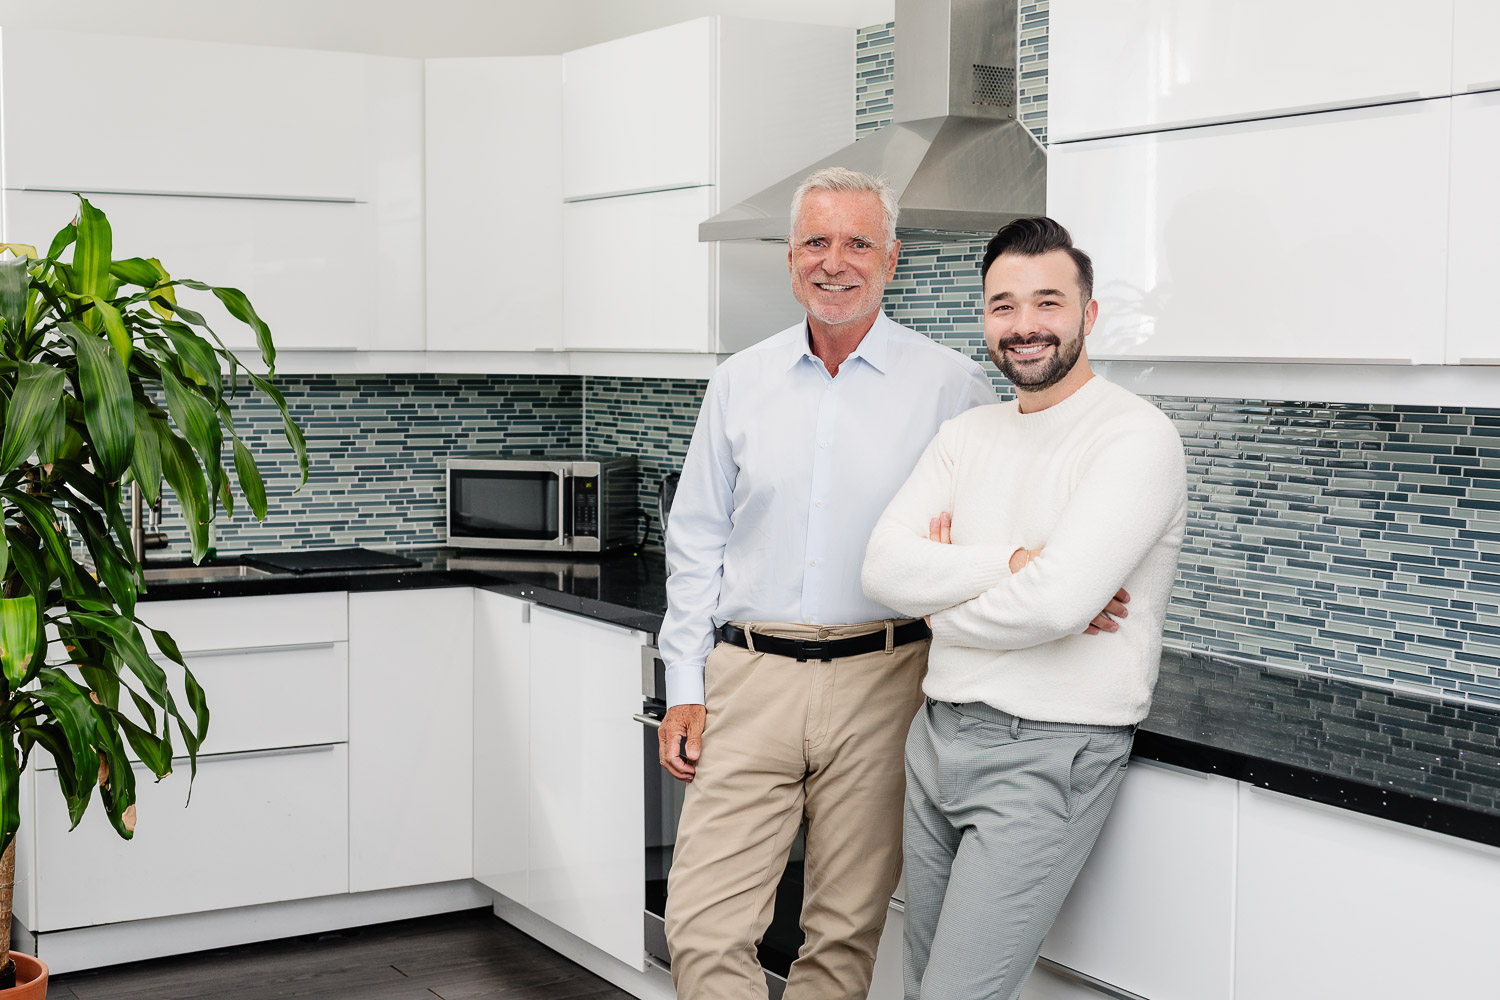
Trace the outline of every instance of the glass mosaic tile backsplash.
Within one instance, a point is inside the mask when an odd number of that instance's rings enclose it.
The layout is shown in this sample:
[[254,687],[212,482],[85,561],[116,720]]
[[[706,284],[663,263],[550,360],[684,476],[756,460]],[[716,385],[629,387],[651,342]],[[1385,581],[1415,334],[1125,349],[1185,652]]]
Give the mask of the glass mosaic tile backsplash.
[[[1156,397],[1182,434],[1189,461],[1191,521],[1167,629],[1167,643],[1383,684],[1413,685],[1500,707],[1500,410]],[[273,409],[240,407],[234,416],[254,448],[270,458],[271,517],[261,526],[242,514],[216,527],[217,544],[223,552],[304,546],[437,544],[442,538],[441,461],[450,450],[588,450],[640,455],[643,507],[655,518],[656,482],[682,464],[705,382],[668,379],[427,375],[375,377],[294,377],[280,380],[313,452],[313,479],[299,495],[289,495],[295,472]],[[987,364],[978,322],[980,245],[908,246],[885,300],[892,317]],[[863,136],[893,114],[894,26],[878,25],[859,33],[857,131]],[[1044,141],[1046,136],[1046,3],[1022,5],[1022,118]],[[179,517],[169,510],[166,521],[176,555],[187,551]]]

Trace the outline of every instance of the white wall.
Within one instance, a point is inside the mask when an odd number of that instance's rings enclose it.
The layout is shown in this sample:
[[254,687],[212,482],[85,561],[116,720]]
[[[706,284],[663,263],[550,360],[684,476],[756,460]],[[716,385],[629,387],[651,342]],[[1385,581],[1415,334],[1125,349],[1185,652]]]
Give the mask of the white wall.
[[35,0],[0,0],[0,27],[44,28],[424,57],[480,55],[550,55],[712,13],[858,28],[894,19],[894,0],[823,0],[815,4],[800,0],[429,0],[421,4],[403,0],[257,0],[232,3],[219,0],[68,0],[48,3]]

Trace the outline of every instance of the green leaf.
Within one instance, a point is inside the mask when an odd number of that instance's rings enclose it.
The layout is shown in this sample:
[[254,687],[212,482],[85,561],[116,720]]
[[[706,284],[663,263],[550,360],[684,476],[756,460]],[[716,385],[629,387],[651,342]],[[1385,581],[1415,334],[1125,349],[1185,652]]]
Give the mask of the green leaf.
[[28,594],[16,598],[0,599],[0,666],[12,690],[18,689],[27,681],[37,650],[37,633],[40,625],[36,598]]
[[195,382],[209,391],[210,399],[216,406],[219,401],[222,382],[222,371],[213,347],[203,338],[194,333],[190,327],[182,323],[172,321],[161,324],[170,339],[174,349],[186,366],[186,374]]
[[221,424],[214,405],[197,392],[187,387],[167,369],[163,367],[162,378],[169,412],[173,421],[197,454],[207,475],[207,490],[210,496],[217,494],[224,475],[220,460],[223,445]]
[[171,319],[176,307],[176,295],[169,274],[157,258],[147,258],[148,262],[155,268],[159,275],[157,283],[152,289],[149,296],[150,308],[163,320]]
[[18,750],[12,737],[12,727],[8,724],[0,726],[0,851],[6,850],[20,827],[19,800],[21,772],[18,760]]
[[85,419],[97,461],[96,466],[106,482],[118,481],[130,465],[135,444],[136,423],[129,375],[120,355],[98,338],[72,323],[61,323],[57,329],[72,345],[79,364],[78,383]]
[[140,485],[146,503],[152,507],[156,504],[160,495],[160,483],[162,476],[161,442],[156,418],[152,417],[144,407],[136,407],[135,412],[137,431],[135,448],[130,469],[133,480]]
[[0,474],[7,473],[34,453],[42,439],[62,413],[61,402],[65,386],[65,374],[62,369],[46,364],[23,362],[19,362],[16,386],[7,410],[4,442],[0,447]]
[[103,297],[96,295],[90,295],[85,298],[95,307],[102,319],[102,323],[112,345],[123,361],[128,364],[133,349],[132,338],[125,326],[119,309]]
[[128,283],[142,286],[148,289],[152,288],[162,279],[157,267],[144,258],[130,258],[112,261],[108,273]]
[[[253,330],[268,372],[274,373],[276,352],[269,328],[259,316],[245,294],[236,288],[214,286],[201,282],[184,280],[177,283],[200,290],[209,291],[223,303],[230,314]],[[207,326],[199,316],[196,325]]]
[[207,552],[209,540],[209,524],[213,511],[213,498],[208,489],[203,472],[187,442],[167,428],[163,420],[157,426],[161,447],[161,463],[163,476],[177,495],[190,534],[193,562],[199,562]]
[[100,296],[106,294],[112,258],[112,237],[111,228],[103,212],[97,209],[85,198],[80,197],[80,208],[77,224],[77,240],[72,260],[78,294],[86,296]]
[[31,283],[29,266],[32,262],[24,257],[0,257],[0,318],[11,338],[18,338],[26,331],[25,318]]
[[98,754],[94,747],[94,721],[91,703],[85,692],[64,673],[56,668],[44,668],[40,673],[43,684],[33,692],[34,697],[45,705],[62,730],[69,752],[74,779],[69,787],[63,788],[73,828],[77,826],[88,804],[98,767]]
[[268,508],[264,482],[253,455],[237,434],[228,405],[221,404],[220,411],[224,424],[230,431],[233,442],[233,457],[236,474],[241,490],[250,506],[252,513],[257,520],[262,520],[266,517]]
[[0,579],[4,579],[8,572],[10,559],[9,546],[6,540],[4,532],[0,530]]
[[277,406],[282,416],[284,436],[297,454],[301,477],[297,491],[308,481],[308,459],[305,439],[300,429],[291,417],[284,397],[268,379],[247,371],[252,384],[271,399]]
[[98,598],[97,584],[84,574],[73,559],[68,542],[60,533],[59,513],[48,502],[19,490],[2,490],[0,496],[20,510],[27,523],[40,541],[52,576],[59,580],[65,599]]
[[112,713],[113,719],[119,726],[129,744],[143,763],[147,766],[158,779],[164,777],[171,772],[172,749],[170,740],[157,737],[155,734],[142,728],[127,717],[119,713]]
[[49,259],[56,261],[60,258],[61,254],[66,248],[74,243],[77,238],[77,227],[75,223],[70,223],[58,231],[50,245],[47,255]]

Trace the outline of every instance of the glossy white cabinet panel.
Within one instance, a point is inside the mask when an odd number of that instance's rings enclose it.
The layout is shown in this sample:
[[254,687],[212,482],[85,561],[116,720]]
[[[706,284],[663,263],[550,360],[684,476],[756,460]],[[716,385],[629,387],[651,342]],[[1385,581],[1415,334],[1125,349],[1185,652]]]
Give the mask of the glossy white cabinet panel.
[[1446,360],[1449,364],[1500,364],[1500,329],[1496,322],[1492,284],[1500,270],[1500,188],[1495,182],[1495,167],[1500,161],[1500,91],[1453,98],[1450,218],[1448,253],[1448,298]]
[[363,108],[368,95],[367,57],[356,54],[131,36],[127,45],[114,35],[6,29],[3,33],[5,184],[14,188],[43,186],[71,190],[110,190],[371,199],[378,165],[372,161]]
[[1287,0],[1222,0],[1070,0],[1051,9],[1049,31],[1049,134],[1054,142],[1076,139],[1445,95],[1449,92],[1453,21],[1452,0],[1436,0],[1417,7],[1406,0],[1323,0],[1314,4]]
[[718,245],[697,242],[697,225],[714,212],[714,188],[705,187],[570,203],[563,206],[564,348],[571,350],[665,350],[699,352],[711,350],[713,278]]
[[[367,181],[373,193],[369,205],[373,230],[372,244],[364,248],[359,263],[373,274],[372,302],[374,321],[356,336],[356,346],[362,350],[421,350],[424,345],[425,303],[424,92],[423,60],[391,57],[364,57],[367,82],[364,110],[369,162],[364,165],[374,176]],[[326,290],[337,296],[337,287]]]
[[36,932],[343,893],[348,890],[347,753],[343,744],[200,759],[190,805],[185,808],[188,769],[184,760],[173,777],[157,784],[143,767],[135,770],[138,818],[133,840],[118,837],[96,800],[76,830],[68,832],[68,813],[52,775],[38,775],[35,883]]
[[475,880],[523,905],[529,903],[526,888],[529,852],[530,690],[529,602],[477,589],[474,593],[474,719],[473,870]]
[[702,18],[568,52],[563,102],[564,197],[574,197],[654,189],[670,185],[707,184],[714,182],[714,18]]
[[635,969],[644,970],[644,814],[641,727],[631,716],[640,711],[640,653],[644,634],[534,606],[531,619],[530,822],[529,906],[534,912]]
[[1453,0],[1453,46],[1452,89],[1455,94],[1473,91],[1500,90],[1500,47],[1496,43],[1500,36],[1500,5],[1491,0]]
[[[329,592],[241,597],[139,602],[136,615],[150,628],[168,632],[184,653],[219,650],[237,650],[343,642],[348,636],[346,592]],[[274,621],[274,632],[266,626]],[[151,635],[142,633],[149,644]]]
[[1088,342],[1089,356],[1100,359],[1376,362],[1438,364],[1443,361],[1443,309],[1435,304],[1446,285],[1450,101],[1438,100],[1053,146],[1049,152],[1048,209],[1094,259],[1099,318]]
[[1042,955],[1061,965],[1152,1000],[1231,1000],[1232,990],[1236,800],[1236,782],[1226,778],[1171,769],[1133,758],[1119,796],[1089,859],[1042,948]]
[[1385,998],[1490,996],[1496,991],[1493,964],[1474,957],[1490,954],[1500,925],[1493,902],[1500,893],[1500,850],[1246,786],[1241,786],[1235,1000],[1326,1000],[1331,997]]
[[867,1000],[902,1000],[904,993],[903,956],[904,908],[901,904],[893,903],[888,912],[886,922],[877,948],[876,959]]
[[468,588],[357,593],[349,595],[350,653],[349,716],[349,888],[358,891],[470,878],[472,871],[473,717],[473,604]]
[[[105,212],[112,226],[114,257],[157,256],[170,274],[243,290],[270,329],[277,349],[354,350],[378,323],[372,253],[378,241],[375,208],[367,204],[308,203],[96,194],[88,200]],[[42,251],[77,211],[77,199],[65,194],[5,191],[5,241],[35,244]],[[183,290],[178,301],[202,313],[224,342],[247,360],[260,357],[249,328],[231,318],[210,293]],[[420,347],[420,326],[412,334]]]
[[[562,340],[562,56],[547,57],[439,59],[426,60],[426,144],[427,349],[439,351],[524,351],[560,348]],[[595,263],[604,267],[607,254]]]

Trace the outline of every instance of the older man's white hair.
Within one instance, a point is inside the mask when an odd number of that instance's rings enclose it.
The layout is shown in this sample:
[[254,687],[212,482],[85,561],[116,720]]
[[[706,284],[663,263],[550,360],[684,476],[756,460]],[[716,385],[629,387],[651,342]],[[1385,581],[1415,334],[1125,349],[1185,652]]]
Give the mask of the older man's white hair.
[[881,203],[884,226],[885,247],[890,248],[896,242],[896,227],[899,211],[894,190],[883,176],[874,176],[842,167],[834,166],[820,169],[809,175],[797,188],[791,201],[791,230],[795,234],[803,203],[807,195],[814,191],[868,191],[877,195]]

